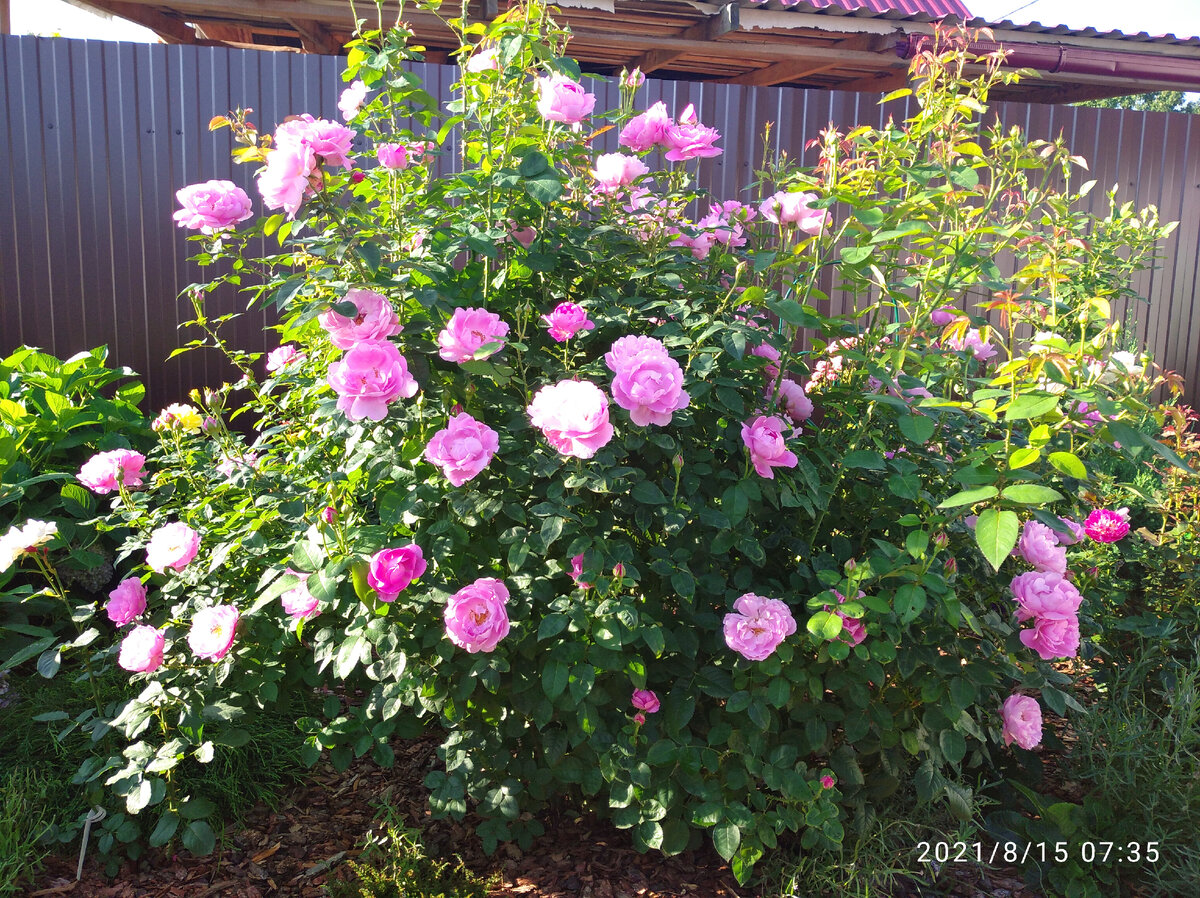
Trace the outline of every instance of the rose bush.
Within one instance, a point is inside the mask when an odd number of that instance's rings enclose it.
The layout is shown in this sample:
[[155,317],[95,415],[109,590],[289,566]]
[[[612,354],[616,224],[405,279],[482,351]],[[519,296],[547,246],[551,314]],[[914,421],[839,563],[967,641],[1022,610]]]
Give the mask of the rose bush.
[[[907,781],[925,798],[968,808],[960,774],[996,764],[1005,745],[1036,746],[1042,705],[1060,714],[1071,701],[1069,677],[1047,661],[1076,654],[1089,625],[1062,515],[1090,518],[1078,502],[1092,456],[1171,450],[1130,427],[1146,416],[1153,380],[1107,361],[1117,328],[1108,312],[1170,228],[1113,200],[1104,219],[1080,211],[1073,176],[1082,163],[1064,148],[979,124],[988,89],[1003,78],[993,57],[968,78],[962,50],[936,43],[918,57],[915,115],[899,124],[822,134],[818,167],[764,171],[755,203],[699,193],[694,173],[720,151],[721,136],[688,109],[635,111],[636,82],[624,81],[621,109],[599,112],[555,25],[534,4],[467,31],[462,78],[444,119],[403,63],[411,57],[404,29],[364,35],[350,46],[346,126],[305,116],[283,123],[268,142],[238,115],[228,119],[244,161],[259,161],[263,206],[283,210],[248,227],[198,236],[212,278],[188,290],[207,344],[227,348],[203,309],[206,292],[242,280],[246,254],[262,236],[277,238],[282,253],[255,263],[273,274],[249,299],[279,309],[281,352],[264,361],[229,350],[243,372],[238,409],[227,386],[163,417],[146,489],[113,499],[112,523],[135,528],[126,555],[149,551],[149,605],[122,658],[148,674],[115,722],[129,747],[79,778],[108,784],[133,814],[157,804],[150,842],[206,846],[194,810],[165,777],[184,758],[212,758],[212,743],[237,743],[256,712],[288,691],[340,683],[363,701],[327,703],[327,719],[302,719],[312,762],[325,750],[338,767],[368,751],[387,764],[390,736],[434,724],[444,732],[441,768],[427,778],[436,811],[461,817],[473,801],[486,844],[542,831],[532,811],[567,794],[609,816],[640,848],[679,853],[706,831],[740,878],[790,831],[805,848],[838,846],[846,828]],[[822,314],[829,270],[859,305],[847,318]],[[430,158],[457,128],[461,167],[435,177]],[[627,160],[596,154],[588,135],[609,121]],[[258,419],[251,446],[227,426],[242,411]],[[1125,535],[1103,514],[1086,526],[1105,540]],[[353,136],[376,148],[377,166],[354,154]],[[253,452],[257,463],[220,470],[216,462]]]

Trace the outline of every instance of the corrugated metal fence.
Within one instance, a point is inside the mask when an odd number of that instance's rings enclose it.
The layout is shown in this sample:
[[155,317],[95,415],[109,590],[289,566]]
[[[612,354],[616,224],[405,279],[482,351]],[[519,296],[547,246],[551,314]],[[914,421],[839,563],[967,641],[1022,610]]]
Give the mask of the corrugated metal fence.
[[[177,299],[181,287],[200,278],[200,270],[186,260],[191,248],[171,219],[177,187],[220,177],[238,182],[252,194],[251,168],[230,163],[228,131],[208,132],[209,118],[240,106],[254,109],[252,119],[265,131],[290,114],[305,112],[335,118],[342,84],[339,58],[203,47],[148,45],[7,36],[0,39],[0,149],[7,158],[0,175],[0,353],[26,342],[64,356],[104,342],[115,360],[146,374],[152,409],[184,397],[191,388],[227,380],[231,373],[214,353],[192,353],[164,361],[182,339],[177,325],[191,316],[191,306]],[[1159,269],[1140,275],[1135,286],[1151,303],[1136,309],[1139,332],[1162,365],[1186,376],[1193,399],[1200,376],[1200,314],[1197,279],[1200,236],[1200,116],[1001,103],[992,108],[1005,124],[1020,124],[1033,137],[1064,135],[1073,150],[1088,159],[1099,184],[1091,201],[1103,203],[1102,189],[1119,183],[1123,199],[1158,206],[1164,220],[1182,220]],[[844,130],[856,124],[883,124],[884,112],[871,95],[649,80],[638,97],[639,105],[662,99],[673,112],[694,102],[703,120],[721,130],[725,154],[701,167],[705,187],[721,198],[737,198],[763,157],[762,128],[771,121],[773,146],[802,158],[804,144],[831,120]],[[261,313],[240,318],[227,334],[235,344],[252,351],[274,345]],[[415,65],[434,97],[446,100],[457,69],[447,66]],[[614,85],[593,82],[600,109],[618,105]],[[233,312],[236,298],[226,297],[213,313]]]

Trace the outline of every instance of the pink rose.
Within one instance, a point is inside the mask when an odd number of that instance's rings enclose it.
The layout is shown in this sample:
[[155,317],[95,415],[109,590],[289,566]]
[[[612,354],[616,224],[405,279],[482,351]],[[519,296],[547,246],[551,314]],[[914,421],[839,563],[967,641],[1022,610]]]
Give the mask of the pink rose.
[[949,305],[944,305],[931,312],[930,317],[932,323],[937,326],[946,326],[959,317],[960,313],[956,307]]
[[613,438],[614,430],[609,420],[608,401],[602,389],[587,381],[564,380],[554,385],[541,388],[534,397],[527,410],[533,425],[541,430],[552,447],[562,454],[582,458],[590,458]]
[[618,143],[637,152],[643,152],[665,143],[667,131],[673,124],[665,105],[661,101],[656,103],[647,110],[630,120],[622,130],[619,136]]
[[548,327],[549,334],[556,342],[564,342],[572,338],[580,331],[586,332],[595,328],[595,324],[589,320],[587,313],[580,305],[568,302],[558,304],[550,314],[541,317]]
[[1042,714],[1038,702],[1033,697],[1022,695],[1011,695],[1003,703],[1001,714],[1003,722],[1002,736],[1006,747],[1015,741],[1022,749],[1031,750],[1042,741]]
[[619,363],[615,368],[612,389],[614,401],[630,413],[631,421],[640,426],[654,425],[664,426],[670,423],[673,413],[688,406],[691,397],[683,390],[683,372],[678,363],[670,357],[662,343],[651,338],[643,338],[643,342],[637,344],[648,348],[633,355],[625,355],[615,344],[608,355],[618,359]]
[[319,186],[321,177],[316,168],[316,158],[312,148],[306,145],[276,146],[269,152],[265,168],[257,178],[257,186],[265,205],[270,209],[282,209],[288,213],[288,218],[292,220],[299,209],[305,196],[313,192],[315,184]]
[[661,703],[653,690],[635,689],[632,694],[631,702],[634,708],[647,713],[657,713],[660,709]]
[[164,573],[167,567],[181,572],[194,558],[200,545],[200,535],[193,529],[180,521],[158,527],[151,535],[147,548],[147,565],[156,573]]
[[204,660],[217,661],[223,658],[229,651],[233,643],[240,616],[236,607],[229,605],[217,605],[200,610],[194,616],[188,638],[189,646],[197,657]]
[[1020,634],[1020,640],[1028,648],[1037,652],[1044,661],[1077,656],[1080,640],[1078,617],[1074,614],[1047,613],[1035,617],[1032,629],[1023,629]]
[[353,155],[352,143],[356,135],[354,131],[333,121],[313,118],[308,113],[282,123],[277,127],[274,140],[277,148],[306,146],[327,165],[350,168]]
[[766,479],[774,479],[772,467],[796,467],[798,460],[797,456],[786,448],[783,434],[786,426],[779,417],[761,415],[743,424],[741,432],[743,441],[750,454],[750,459],[757,473]]
[[342,359],[330,365],[326,380],[339,396],[337,406],[352,421],[368,420],[381,421],[387,414],[387,404],[395,399],[412,397],[419,389],[416,381],[409,373],[406,360],[392,343],[385,341],[363,341],[351,348]]
[[796,623],[788,606],[780,600],[748,593],[741,596],[734,604],[735,612],[724,615],[723,629],[726,642],[729,647],[750,661],[760,661],[770,656],[785,639],[796,631]]
[[259,461],[259,456],[254,452],[249,450],[239,453],[231,453],[222,452],[220,456],[221,461],[216,466],[217,472],[228,478],[232,477],[235,473],[244,469],[251,470],[257,468]]
[[318,317],[321,326],[326,330],[335,346],[342,349],[351,349],[361,341],[381,341],[402,332],[403,328],[394,309],[385,296],[365,288],[351,288],[340,301],[352,304],[358,310],[354,317],[346,317],[331,308],[322,312]]
[[538,111],[545,120],[570,124],[579,123],[592,112],[597,97],[586,92],[580,84],[562,75],[556,74],[538,79],[539,92]]
[[640,159],[619,153],[612,153],[598,156],[592,174],[596,182],[596,190],[602,193],[611,193],[634,182],[637,178],[649,173],[649,168]]
[[294,587],[281,595],[281,600],[284,611],[292,618],[298,620],[306,620],[317,616],[319,612],[319,601],[310,591],[307,585],[308,573],[293,570],[286,567],[285,573],[294,575],[300,578],[300,582]]
[[1110,543],[1118,541],[1128,534],[1130,527],[1128,521],[1128,509],[1122,509],[1115,511],[1107,509],[1096,509],[1088,516],[1083,525],[1084,533],[1095,542]]
[[581,553],[571,557],[572,569],[570,575],[576,585],[583,589],[591,589],[591,584],[581,579],[584,567],[585,555]]
[[971,328],[964,335],[952,337],[946,345],[954,351],[970,351],[976,360],[985,362],[995,356],[998,351],[992,342],[983,342],[979,329]]
[[1086,536],[1083,526],[1072,519],[1064,517],[1060,519],[1065,526],[1069,529],[1070,533],[1054,532],[1061,546],[1073,546]]
[[109,595],[109,599],[105,606],[106,613],[110,620],[119,627],[131,622],[145,612],[147,605],[147,590],[138,577],[131,577],[122,581]]
[[233,227],[238,223],[253,216],[251,199],[242,188],[227,180],[211,180],[206,182],[187,186],[177,191],[176,196],[182,207],[172,215],[178,226],[210,234]]
[[1082,597],[1077,588],[1060,573],[1052,571],[1033,571],[1016,575],[1009,585],[1017,602],[1016,617],[1021,621],[1045,614],[1076,614],[1082,602]]
[[338,106],[344,120],[349,121],[357,115],[366,97],[367,87],[362,80],[354,80],[342,93],[338,102]]
[[[510,326],[497,315],[482,308],[457,308],[443,330],[438,334],[439,354],[444,360],[461,363],[488,358],[503,349]],[[484,350],[490,344],[498,344]]]
[[779,225],[791,225],[797,227],[800,231],[813,236],[819,235],[828,223],[829,215],[828,210],[812,208],[811,204],[819,198],[815,193],[779,191],[761,203],[759,210],[765,219]]
[[605,363],[610,370],[615,372],[634,363],[639,356],[648,354],[668,357],[668,352],[663,343],[655,338],[637,335],[627,335],[616,340],[605,355]]
[[788,418],[795,424],[805,421],[812,417],[814,410],[813,404],[799,384],[789,378],[784,378],[779,384],[779,402]]
[[461,589],[450,598],[444,613],[444,619],[448,638],[456,645],[472,653],[493,651],[510,630],[510,624],[505,606],[509,598],[509,592],[501,580],[493,578],[482,578]]
[[[833,611],[842,620],[842,631],[838,638],[853,647],[864,641],[867,635],[865,626],[861,620],[849,616],[839,609],[834,609],[830,606],[824,606],[822,610]],[[846,602],[846,597],[837,590],[832,590],[840,605]],[[860,590],[857,597],[861,598],[865,597],[865,593]]]
[[381,166],[394,170],[402,170],[407,168],[409,164],[408,150],[405,145],[397,143],[385,143],[377,145],[376,150],[377,159]]
[[532,245],[537,236],[537,229],[531,226],[527,226],[523,228],[518,228],[515,222],[509,221],[508,226],[509,232],[508,237],[527,249]]
[[83,465],[77,475],[77,479],[89,489],[98,494],[103,495],[118,489],[120,485],[136,488],[141,487],[146,473],[144,469],[145,457],[139,453],[126,449],[118,449],[96,454]]
[[833,776],[827,774],[820,777],[820,783],[824,789],[830,789],[834,787],[835,781]]
[[424,451],[426,459],[441,469],[453,486],[458,487],[477,476],[488,464],[498,449],[499,444],[497,432],[465,413],[453,415],[446,427],[434,434]]
[[290,364],[295,363],[303,363],[306,359],[306,355],[298,351],[295,344],[288,343],[280,346],[268,353],[266,361],[266,370],[270,373],[275,373],[282,370]]
[[426,571],[427,565],[420,547],[414,543],[403,547],[380,550],[371,558],[367,578],[369,584],[382,602],[391,602],[414,581],[420,578]]
[[470,56],[465,67],[466,72],[477,73],[485,71],[500,70],[501,66],[498,47],[490,47],[485,49],[478,50]]
[[689,104],[676,123],[668,127],[664,139],[664,144],[667,148],[666,159],[673,161],[685,161],[697,158],[715,157],[722,154],[723,150],[712,145],[721,137],[716,129],[705,126],[698,121],[693,104]]
[[146,673],[155,671],[162,665],[165,645],[165,636],[153,626],[141,625],[132,629],[122,640],[118,658],[119,666],[128,671]]
[[1067,568],[1066,549],[1060,546],[1056,533],[1049,527],[1035,520],[1030,520],[1025,523],[1022,534],[1016,546],[1016,552],[1028,563],[1032,565],[1039,571],[1052,571],[1065,575]]

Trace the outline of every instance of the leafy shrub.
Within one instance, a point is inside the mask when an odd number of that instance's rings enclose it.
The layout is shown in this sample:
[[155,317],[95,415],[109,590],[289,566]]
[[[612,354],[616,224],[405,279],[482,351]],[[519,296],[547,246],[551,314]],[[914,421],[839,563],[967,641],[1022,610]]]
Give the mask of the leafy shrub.
[[[533,3],[484,26],[464,24],[464,74],[444,119],[409,71],[406,31],[368,32],[351,44],[345,110],[354,128],[298,118],[264,138],[238,113],[226,118],[243,161],[265,161],[258,185],[274,216],[240,227],[250,200],[220,183],[189,187],[181,216],[204,233],[200,263],[229,270],[189,289],[204,343],[226,348],[244,379],[160,415],[151,486],[113,499],[109,525],[132,530],[121,557],[146,558],[151,595],[140,624],[97,652],[96,663],[119,662],[142,688],[111,723],[130,744],[78,778],[107,785],[131,815],[155,808],[149,843],[212,848],[205,807],[170,778],[177,765],[247,741],[257,716],[287,697],[333,682],[345,687],[299,723],[310,763],[325,751],[340,769],[367,752],[390,764],[389,737],[440,723],[444,767],[427,778],[436,812],[461,817],[474,801],[485,846],[542,832],[532,811],[567,794],[629,829],[636,847],[680,853],[706,832],[740,879],[789,832],[806,848],[835,848],[905,783],[965,820],[974,804],[962,773],[991,766],[1015,724],[997,713],[1008,695],[1033,693],[1058,714],[1072,704],[1071,677],[1047,662],[1077,652],[1075,611],[1015,623],[1010,583],[1023,520],[1050,528],[1038,538],[1054,564],[1091,462],[1118,452],[1176,456],[1138,430],[1154,383],[1108,352],[1119,329],[1108,312],[1171,227],[1112,198],[1102,219],[1078,210],[1092,183],[1070,188],[1081,161],[1062,146],[980,124],[988,89],[1003,78],[995,58],[974,60],[945,34],[917,60],[916,114],[900,124],[824,132],[818,168],[766,171],[754,206],[699,193],[692,171],[720,149],[692,110],[634,113],[631,81],[618,111],[594,112],[561,33]],[[204,294],[230,281],[280,310],[282,345],[266,362],[228,347],[204,311]],[[623,157],[594,156],[588,128],[604,118],[622,128]],[[859,303],[847,317],[823,315],[827,272]],[[455,129],[460,169],[434,178],[430,163]],[[375,144],[378,167],[351,169],[354,132]],[[253,261],[242,255],[264,235],[278,240],[281,254]],[[242,413],[260,422],[249,443],[227,426]],[[1026,715],[1016,738],[1034,745],[1042,730]],[[268,283],[247,288],[246,271],[267,271]]]

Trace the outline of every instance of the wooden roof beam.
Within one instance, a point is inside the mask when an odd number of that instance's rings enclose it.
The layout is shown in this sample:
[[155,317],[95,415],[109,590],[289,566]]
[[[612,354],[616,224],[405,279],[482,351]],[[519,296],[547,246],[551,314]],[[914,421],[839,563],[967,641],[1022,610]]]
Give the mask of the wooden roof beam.
[[75,4],[105,14],[112,14],[146,27],[156,33],[167,44],[196,44],[200,40],[192,27],[183,20],[163,13],[149,7],[119,0],[105,0],[101,3],[88,1]]
[[[716,14],[672,36],[674,40],[711,42],[725,34],[737,31],[740,26],[740,17],[739,8],[733,3],[728,3]],[[679,57],[686,55],[687,51],[680,49],[659,48],[651,49],[635,59],[629,65],[630,69],[637,68],[647,74],[662,68]]]
[[308,53],[324,55],[339,55],[341,46],[328,29],[319,22],[301,19],[289,19],[288,23],[296,32],[300,38],[303,51]]
[[797,59],[780,62],[731,78],[728,83],[746,86],[771,86],[800,79],[832,69],[838,64],[827,60],[818,61]]

